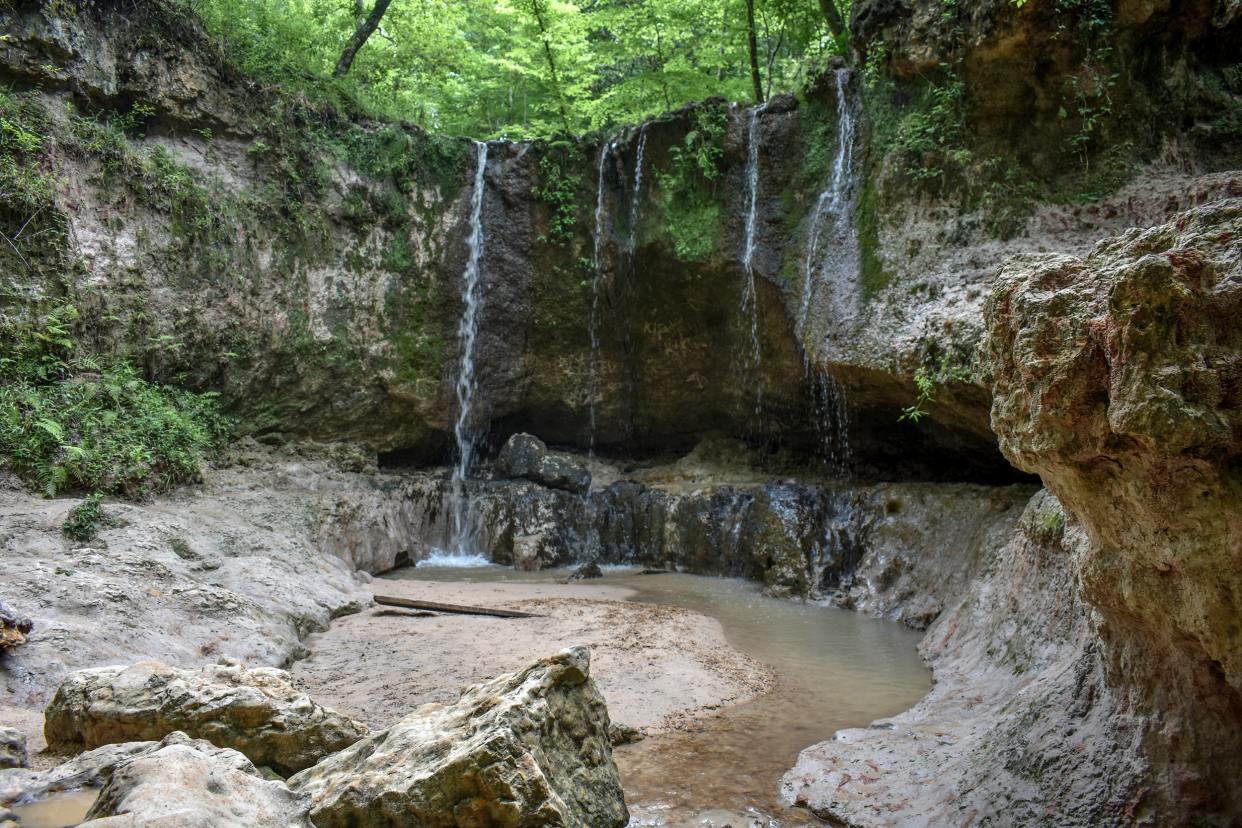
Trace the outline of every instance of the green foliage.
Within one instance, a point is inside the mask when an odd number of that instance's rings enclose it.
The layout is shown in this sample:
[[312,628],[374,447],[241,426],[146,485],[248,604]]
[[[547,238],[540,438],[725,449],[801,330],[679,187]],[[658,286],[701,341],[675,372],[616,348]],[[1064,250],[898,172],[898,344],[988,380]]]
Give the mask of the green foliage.
[[1040,520],[1040,526],[1043,531],[1050,534],[1059,530],[1064,526],[1065,520],[1064,511],[1058,502],[1041,514]]
[[720,230],[721,205],[717,198],[716,185],[722,174],[723,143],[727,120],[727,112],[723,103],[699,107],[694,112],[692,123],[680,146],[675,145],[669,149],[669,170],[655,170],[655,177],[659,185],[659,199],[664,218],[664,230],[670,235],[675,254],[684,261],[700,261],[708,257],[715,247]]
[[961,145],[963,135],[965,84],[957,78],[956,70],[947,64],[940,64],[946,75],[941,82],[929,84],[922,92],[921,100],[914,106],[901,123],[897,139],[909,161],[906,169],[907,175],[916,180],[922,180],[942,177],[945,171],[943,165],[949,160],[961,167],[970,160],[970,152]]
[[[378,117],[413,120],[437,132],[504,138],[531,137],[609,128],[717,95],[740,101],[751,98],[746,0],[645,0],[641,3],[588,0],[394,0],[376,32],[358,54],[348,76],[335,79],[331,71],[360,19],[360,7],[341,0],[188,0],[243,71],[292,92]],[[833,40],[816,4],[802,0],[755,0],[760,69],[766,95],[792,90],[802,82],[809,62],[844,51],[845,43]]]
[[0,316],[0,452],[14,470],[35,482],[48,497],[67,487],[103,491],[121,490],[133,496],[164,490],[179,482],[196,477],[203,459],[225,435],[225,424],[217,413],[214,393],[201,395],[150,383],[140,378],[128,361],[80,354],[72,331],[79,314],[72,304],[58,304],[42,317],[21,320]]
[[[100,492],[85,497],[82,502],[72,508],[62,526],[62,531],[67,537],[80,542],[86,542],[92,540],[100,529],[113,525],[113,520],[105,513],[100,504],[103,496]],[[63,574],[73,574],[67,571]]]
[[962,363],[969,363],[972,357],[958,353],[955,359],[952,355],[941,353],[938,344],[933,340],[928,343],[924,363],[916,370],[913,378],[918,392],[915,404],[904,409],[899,421],[909,420],[917,423],[924,416],[928,413],[925,406],[936,401],[934,395],[938,393],[939,389],[950,382],[971,383],[975,381],[976,375],[973,370]]
[[54,208],[56,179],[53,173],[53,159],[49,144],[50,123],[46,111],[39,103],[36,92],[21,93],[0,89],[0,266],[8,266],[9,259],[27,269],[31,268],[31,255],[49,240],[54,245],[66,233],[63,217]]
[[[1078,73],[1067,78],[1064,86],[1069,98],[1067,105],[1079,121],[1078,129],[1069,139],[1069,146],[1079,153],[1085,166],[1089,163],[1088,146],[1096,135],[1097,129],[1113,111],[1110,91],[1120,74],[1107,69],[1112,49],[1107,40],[1111,30],[1114,13],[1109,0],[1057,0],[1057,10],[1077,19],[1075,29],[1086,51],[1086,56]],[[1072,117],[1063,105],[1059,113],[1061,118]],[[1066,22],[1060,22],[1060,29],[1067,29]]]
[[582,176],[569,174],[572,167],[572,144],[563,141],[551,144],[548,153],[540,159],[541,187],[532,187],[532,192],[540,197],[550,208],[549,234],[540,238],[542,242],[564,247],[572,243],[578,211],[576,200],[577,191],[582,183]]
[[921,366],[915,372],[914,379],[918,392],[915,404],[904,409],[899,421],[909,420],[917,423],[927,413],[923,406],[929,403],[935,402],[933,395],[936,385],[927,366]]

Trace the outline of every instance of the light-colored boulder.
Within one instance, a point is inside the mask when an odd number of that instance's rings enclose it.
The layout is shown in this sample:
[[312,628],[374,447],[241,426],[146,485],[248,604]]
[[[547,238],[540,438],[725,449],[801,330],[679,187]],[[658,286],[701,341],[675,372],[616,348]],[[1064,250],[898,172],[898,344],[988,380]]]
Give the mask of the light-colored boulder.
[[159,739],[176,730],[242,752],[257,765],[267,765],[286,775],[311,766],[323,756],[351,745],[367,733],[367,726],[321,706],[291,685],[288,673],[270,668],[248,669],[237,660],[227,657],[193,672],[149,661],[128,667],[106,667],[74,672],[63,682],[45,713],[45,735],[49,744],[62,749],[93,748],[105,744]]
[[249,760],[234,750],[216,748],[201,740],[192,741],[178,733],[150,752],[124,763],[113,773],[85,819],[98,828],[134,828],[157,825],[161,828],[309,828],[309,797],[290,791],[283,782],[265,780]]
[[628,814],[609,740],[609,719],[606,704],[589,675],[589,650],[577,646],[483,684],[466,687],[454,705],[427,704],[386,731],[375,733],[288,780],[289,787],[312,796],[311,819],[318,828],[363,828],[409,824],[430,828],[523,828],[537,826],[616,828],[628,824]]
[[23,768],[27,766],[28,761],[26,737],[21,731],[12,728],[0,726],[0,768]]

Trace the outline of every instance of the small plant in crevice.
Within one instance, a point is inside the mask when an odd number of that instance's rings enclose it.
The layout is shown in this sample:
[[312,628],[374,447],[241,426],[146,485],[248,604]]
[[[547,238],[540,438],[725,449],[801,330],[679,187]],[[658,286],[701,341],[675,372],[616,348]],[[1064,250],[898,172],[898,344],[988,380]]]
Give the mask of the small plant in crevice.
[[936,401],[935,396],[941,388],[949,383],[973,383],[976,379],[976,373],[968,366],[960,364],[965,360],[960,352],[957,359],[953,359],[951,355],[938,352],[939,347],[934,339],[928,343],[928,352],[924,359],[924,363],[915,372],[913,377],[918,393],[914,404],[903,409],[899,421],[919,422],[921,418],[929,413],[925,406]]
[[72,508],[62,526],[63,534],[76,541],[85,542],[92,540],[99,530],[112,526],[115,521],[102,510],[101,501],[103,496],[100,492],[86,496],[83,501]]
[[927,367],[921,365],[914,374],[914,380],[918,393],[915,404],[904,409],[898,421],[904,421],[908,420],[917,423],[927,412],[924,406],[935,401],[932,395],[935,391],[936,385]]

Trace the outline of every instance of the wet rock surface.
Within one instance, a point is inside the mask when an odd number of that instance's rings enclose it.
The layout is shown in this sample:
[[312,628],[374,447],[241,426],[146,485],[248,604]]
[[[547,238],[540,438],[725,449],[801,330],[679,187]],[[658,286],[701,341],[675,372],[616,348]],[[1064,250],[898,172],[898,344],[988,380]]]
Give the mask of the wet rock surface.
[[993,422],[1007,456],[1020,467],[1039,473],[1088,538],[1073,554],[1085,600],[1095,609],[1094,622],[1110,686],[1142,717],[1143,755],[1156,779],[1144,800],[1162,822],[1226,824],[1242,815],[1242,796],[1233,781],[1242,777],[1242,647],[1242,575],[1237,550],[1242,548],[1242,485],[1237,460],[1242,454],[1242,367],[1242,265],[1236,240],[1242,232],[1242,200],[1233,199],[1191,210],[1172,223],[1102,241],[1085,260],[1062,256],[1017,258],[1002,271],[987,303],[988,334],[981,351],[994,390]]
[[590,677],[589,652],[580,646],[536,662],[516,673],[465,688],[455,705],[426,705],[384,731],[374,734],[288,780],[291,788],[312,798],[312,819],[317,827],[390,825],[394,819],[429,826],[491,825],[502,826],[600,826],[619,828],[629,821],[616,767],[612,760],[607,707]]
[[832,824],[866,828],[894,825],[934,826],[970,823],[991,826],[1074,825],[1133,826],[1132,809],[1150,795],[1151,778],[1138,719],[1128,710],[1126,697],[1109,688],[1087,604],[1077,594],[1075,556],[1087,540],[1080,526],[1065,523],[1059,503],[1044,490],[1025,507],[1017,530],[1002,548],[985,557],[976,578],[930,628],[919,649],[936,674],[933,691],[910,711],[863,728],[837,732],[832,740],[807,748],[782,782],[782,795]]
[[289,674],[270,668],[248,669],[235,659],[226,658],[193,672],[155,663],[144,663],[126,667],[103,667],[73,673],[63,682],[45,712],[45,734],[52,749],[81,750],[114,743],[156,740],[178,731],[240,752],[259,766],[269,766],[286,776],[307,768],[325,756],[353,744],[368,733],[365,725],[323,707],[290,685]]

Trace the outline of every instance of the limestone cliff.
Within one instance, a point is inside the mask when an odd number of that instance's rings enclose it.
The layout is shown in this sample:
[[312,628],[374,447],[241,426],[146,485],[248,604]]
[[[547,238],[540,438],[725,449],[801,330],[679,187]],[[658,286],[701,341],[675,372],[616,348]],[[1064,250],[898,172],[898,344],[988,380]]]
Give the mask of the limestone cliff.
[[1242,390],[1242,266],[1237,239],[1242,231],[1242,201],[1233,199],[1190,211],[1171,223],[1101,242],[1085,260],[1056,256],[1012,260],[1002,271],[987,304],[988,335],[981,349],[994,390],[993,422],[1007,456],[1019,467],[1039,473],[1071,514],[1081,522],[1089,542],[1074,556],[1084,599],[1098,611],[1095,622],[1112,686],[1134,712],[1150,716],[1143,732],[1144,750],[1161,780],[1147,798],[1161,813],[1228,824],[1242,813],[1237,783],[1242,771],[1236,747],[1242,737],[1242,489],[1238,459],[1242,452],[1239,394]]

